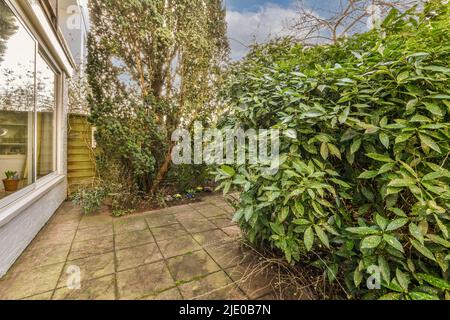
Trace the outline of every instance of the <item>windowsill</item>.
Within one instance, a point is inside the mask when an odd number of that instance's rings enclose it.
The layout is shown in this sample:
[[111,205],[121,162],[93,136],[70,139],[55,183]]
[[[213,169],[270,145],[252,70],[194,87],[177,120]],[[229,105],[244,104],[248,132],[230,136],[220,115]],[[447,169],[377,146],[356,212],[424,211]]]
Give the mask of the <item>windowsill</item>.
[[56,175],[56,174],[45,178],[44,180],[38,181],[39,182],[34,190],[26,194],[9,205],[1,209],[0,210],[0,228],[4,226],[18,215],[25,209],[31,205],[36,202],[56,186],[63,182],[65,179],[65,175]]

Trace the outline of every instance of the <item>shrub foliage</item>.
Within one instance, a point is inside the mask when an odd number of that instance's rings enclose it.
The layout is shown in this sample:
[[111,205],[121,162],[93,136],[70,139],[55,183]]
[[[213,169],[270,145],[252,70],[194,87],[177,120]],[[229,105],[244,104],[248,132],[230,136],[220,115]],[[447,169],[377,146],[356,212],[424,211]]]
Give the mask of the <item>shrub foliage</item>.
[[[342,40],[338,44],[306,48],[285,40],[254,48],[245,60],[232,68],[227,93],[232,111],[227,117],[227,125],[244,128],[277,128],[283,130],[280,159],[282,164],[278,173],[272,176],[262,175],[264,164],[249,164],[241,166],[221,166],[216,176],[225,189],[240,187],[241,195],[235,217],[251,241],[268,244],[282,251],[289,262],[310,262],[325,269],[330,281],[343,282],[350,297],[357,298],[408,299],[442,299],[450,297],[449,267],[450,187],[450,122],[450,5],[431,0],[420,13],[392,11],[378,29]],[[369,290],[366,283],[376,283],[381,282],[380,290]]]
[[[98,167],[103,170],[99,175],[108,183],[116,183],[122,189],[133,194],[140,193],[153,196],[161,191],[161,186],[171,169],[171,155],[175,145],[171,138],[172,132],[179,128],[191,129],[195,120],[211,122],[217,106],[215,102],[222,66],[228,55],[225,16],[222,0],[203,1],[199,0],[182,0],[172,1],[150,0],[118,1],[114,0],[90,0],[91,26],[87,72],[90,88],[89,103],[91,114],[90,120],[96,128],[96,141],[101,152]],[[117,171],[119,175],[111,175]]]

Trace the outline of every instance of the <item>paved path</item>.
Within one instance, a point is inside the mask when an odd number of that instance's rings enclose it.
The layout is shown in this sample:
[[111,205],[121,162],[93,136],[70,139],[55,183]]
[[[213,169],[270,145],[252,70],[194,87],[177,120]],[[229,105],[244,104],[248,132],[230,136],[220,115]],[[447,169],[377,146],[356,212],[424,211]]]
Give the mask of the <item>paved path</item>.
[[[86,216],[69,202],[64,203],[55,215],[43,229],[4,278],[0,279],[0,299],[84,299],[149,299],[153,300],[176,299],[234,299],[273,299],[277,297],[272,288],[274,277],[267,274],[247,274],[254,256],[242,248],[239,228],[231,222],[233,210],[220,196],[211,196],[201,202],[120,218],[113,218],[106,212],[95,215]],[[71,282],[76,288],[78,269],[81,281],[79,289],[74,289]]]

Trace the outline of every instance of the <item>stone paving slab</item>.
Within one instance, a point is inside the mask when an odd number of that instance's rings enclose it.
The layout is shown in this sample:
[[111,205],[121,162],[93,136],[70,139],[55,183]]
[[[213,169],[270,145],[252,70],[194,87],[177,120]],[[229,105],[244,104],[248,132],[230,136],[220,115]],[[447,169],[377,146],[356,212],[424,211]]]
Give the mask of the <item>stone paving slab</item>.
[[172,258],[167,261],[170,271],[177,283],[184,283],[198,279],[212,273],[220,270],[220,266],[203,250],[199,251]]
[[116,250],[119,249],[123,249],[146,244],[152,243],[156,242],[150,230],[140,230],[142,231],[137,231],[124,233],[120,234],[114,236],[114,241]]
[[169,300],[196,299],[201,300],[258,299],[274,297],[268,278],[258,276],[252,280],[242,274],[251,257],[240,245],[240,229],[232,222],[233,210],[220,195],[206,198],[201,202],[113,219],[106,209],[97,214],[85,216],[80,209],[68,202],[64,203],[10,270],[0,281],[0,300],[8,299],[45,300],[105,300],[124,299]]
[[93,256],[95,256],[114,251],[114,245],[113,236],[107,236],[109,237],[95,238],[97,239],[88,240],[84,241],[74,242],[72,244],[71,250],[68,256],[68,260],[78,260],[83,258],[87,258]]
[[115,273],[114,253],[112,252],[106,254],[98,255],[78,260],[68,261],[64,267],[63,271],[59,280],[57,288],[62,288],[66,286],[71,280],[73,273],[74,267],[79,269],[81,272],[81,280],[84,281],[91,280],[103,277],[107,275],[110,275]]
[[182,294],[186,299],[197,300],[246,300],[245,296],[233,282],[224,271],[218,271],[199,280],[184,284],[179,287]]
[[150,243],[142,246],[132,247],[127,249],[117,250],[116,252],[117,270],[121,271],[134,268],[139,267],[143,265],[150,264],[164,259],[156,243]]
[[126,300],[135,299],[150,295],[154,295],[176,286],[174,281],[165,263],[163,261],[146,265],[133,269],[117,273],[118,298]]
[[82,290],[73,290],[66,287],[61,288],[56,290],[53,295],[54,300],[115,300],[115,275],[108,275],[108,276],[96,279],[83,281],[81,285]]
[[202,248],[195,240],[191,235],[187,235],[182,237],[174,239],[162,241],[158,242],[158,245],[164,258],[169,259],[177,256],[186,255],[193,252],[201,250]]

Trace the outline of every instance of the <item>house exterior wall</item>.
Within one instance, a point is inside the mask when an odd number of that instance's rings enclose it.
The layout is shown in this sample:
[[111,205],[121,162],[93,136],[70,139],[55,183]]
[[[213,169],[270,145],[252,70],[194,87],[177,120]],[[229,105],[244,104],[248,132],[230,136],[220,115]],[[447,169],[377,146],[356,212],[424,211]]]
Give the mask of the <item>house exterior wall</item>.
[[59,24],[60,29],[68,45],[72,55],[77,65],[80,66],[84,64],[87,56],[87,47],[88,25],[89,23],[86,5],[87,1],[77,0],[59,0],[58,6]]
[[64,178],[60,182],[50,188],[42,197],[28,203],[29,206],[21,209],[13,219],[0,228],[0,277],[4,276],[21,254],[33,240],[38,233],[45,225],[65,199],[67,192],[67,184]]
[[33,0],[9,0],[23,22],[45,49],[61,73],[59,79],[58,106],[56,110],[56,172],[39,180],[28,189],[5,200],[12,200],[5,206],[0,206],[0,278],[4,276],[17,259],[32,241],[67,197],[67,124],[68,90],[67,80],[72,74],[75,63],[69,52],[48,20],[38,2]]

